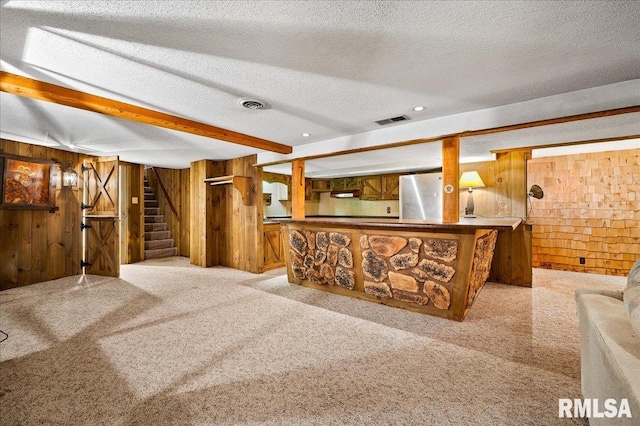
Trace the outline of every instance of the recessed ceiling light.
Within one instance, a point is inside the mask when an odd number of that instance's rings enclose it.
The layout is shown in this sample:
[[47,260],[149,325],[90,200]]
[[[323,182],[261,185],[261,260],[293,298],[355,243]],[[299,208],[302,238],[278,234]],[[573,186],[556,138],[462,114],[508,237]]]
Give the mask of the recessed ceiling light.
[[304,137],[308,137],[311,135],[308,133],[303,133],[302,136]]
[[422,106],[417,106],[412,109],[417,112],[420,111],[424,110],[424,107]]

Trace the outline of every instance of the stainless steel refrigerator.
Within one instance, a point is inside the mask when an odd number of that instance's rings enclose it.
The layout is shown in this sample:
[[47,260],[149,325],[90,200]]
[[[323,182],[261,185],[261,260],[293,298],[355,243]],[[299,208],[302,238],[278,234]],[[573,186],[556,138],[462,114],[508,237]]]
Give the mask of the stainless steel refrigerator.
[[400,177],[399,215],[401,219],[442,220],[442,173],[429,173],[425,174],[407,175]]

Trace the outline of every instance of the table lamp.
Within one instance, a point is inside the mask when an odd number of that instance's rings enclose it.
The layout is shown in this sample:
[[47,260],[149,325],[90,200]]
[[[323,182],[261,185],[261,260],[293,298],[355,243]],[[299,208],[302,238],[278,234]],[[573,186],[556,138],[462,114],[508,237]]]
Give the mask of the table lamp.
[[459,184],[460,188],[468,187],[468,192],[467,205],[465,209],[465,213],[464,217],[468,218],[472,218],[476,217],[474,213],[474,204],[472,192],[472,189],[475,188],[485,187],[485,185],[477,171],[468,171],[463,173],[460,179]]

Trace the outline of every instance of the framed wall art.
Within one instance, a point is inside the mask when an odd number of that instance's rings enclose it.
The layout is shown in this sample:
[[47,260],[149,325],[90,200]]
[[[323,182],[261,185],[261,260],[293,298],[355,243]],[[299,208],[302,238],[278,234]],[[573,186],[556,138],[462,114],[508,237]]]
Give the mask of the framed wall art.
[[56,164],[54,161],[43,160],[34,158],[0,154],[0,176],[2,176],[2,183],[0,191],[0,209],[48,210],[55,210],[55,180],[57,176],[56,170],[53,170]]

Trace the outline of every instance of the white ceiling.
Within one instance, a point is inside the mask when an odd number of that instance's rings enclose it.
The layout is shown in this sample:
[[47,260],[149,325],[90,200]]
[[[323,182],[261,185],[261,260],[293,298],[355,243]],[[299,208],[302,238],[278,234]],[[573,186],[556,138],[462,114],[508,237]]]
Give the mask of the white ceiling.
[[[640,2],[553,2],[531,1],[503,2],[361,2],[279,1],[265,2],[215,1],[0,1],[0,69],[293,146],[293,157],[306,150],[329,152],[367,140],[401,141],[412,131],[422,137],[438,132],[437,119],[478,116],[507,120],[505,124],[640,104]],[[226,159],[257,153],[270,160],[279,157],[254,149],[66,107],[0,93],[0,137],[95,154],[119,154],[122,160],[164,167],[182,168],[199,159]],[[638,133],[638,116],[556,129],[489,136],[462,145],[462,161],[486,157],[491,149],[554,140],[567,141]],[[437,161],[437,143],[394,153],[367,153],[364,165],[355,166],[350,157],[337,157],[308,167],[310,174],[339,174],[412,167],[406,161]],[[240,98],[262,98],[271,108],[255,112],[239,106]],[[412,120],[382,129],[373,121],[404,114]],[[504,115],[499,111],[522,111],[517,105],[527,105],[527,114]],[[426,106],[420,113],[411,110],[416,105]]]
[[[490,151],[517,148],[570,143],[583,141],[587,135],[591,140],[611,138],[621,135],[640,135],[640,113],[627,114],[558,124],[551,126],[534,127],[500,133],[461,138],[460,147],[460,162],[467,163],[493,160],[496,156]],[[305,174],[309,177],[324,178],[383,173],[419,171],[427,171],[442,167],[442,144],[440,140],[432,142],[344,155],[308,160],[305,165]],[[549,148],[542,150],[534,150],[534,156],[566,155],[574,153],[628,149],[640,149],[640,138],[599,144],[565,146],[561,148]],[[291,174],[291,163],[284,163],[266,167],[264,169],[274,173]]]

